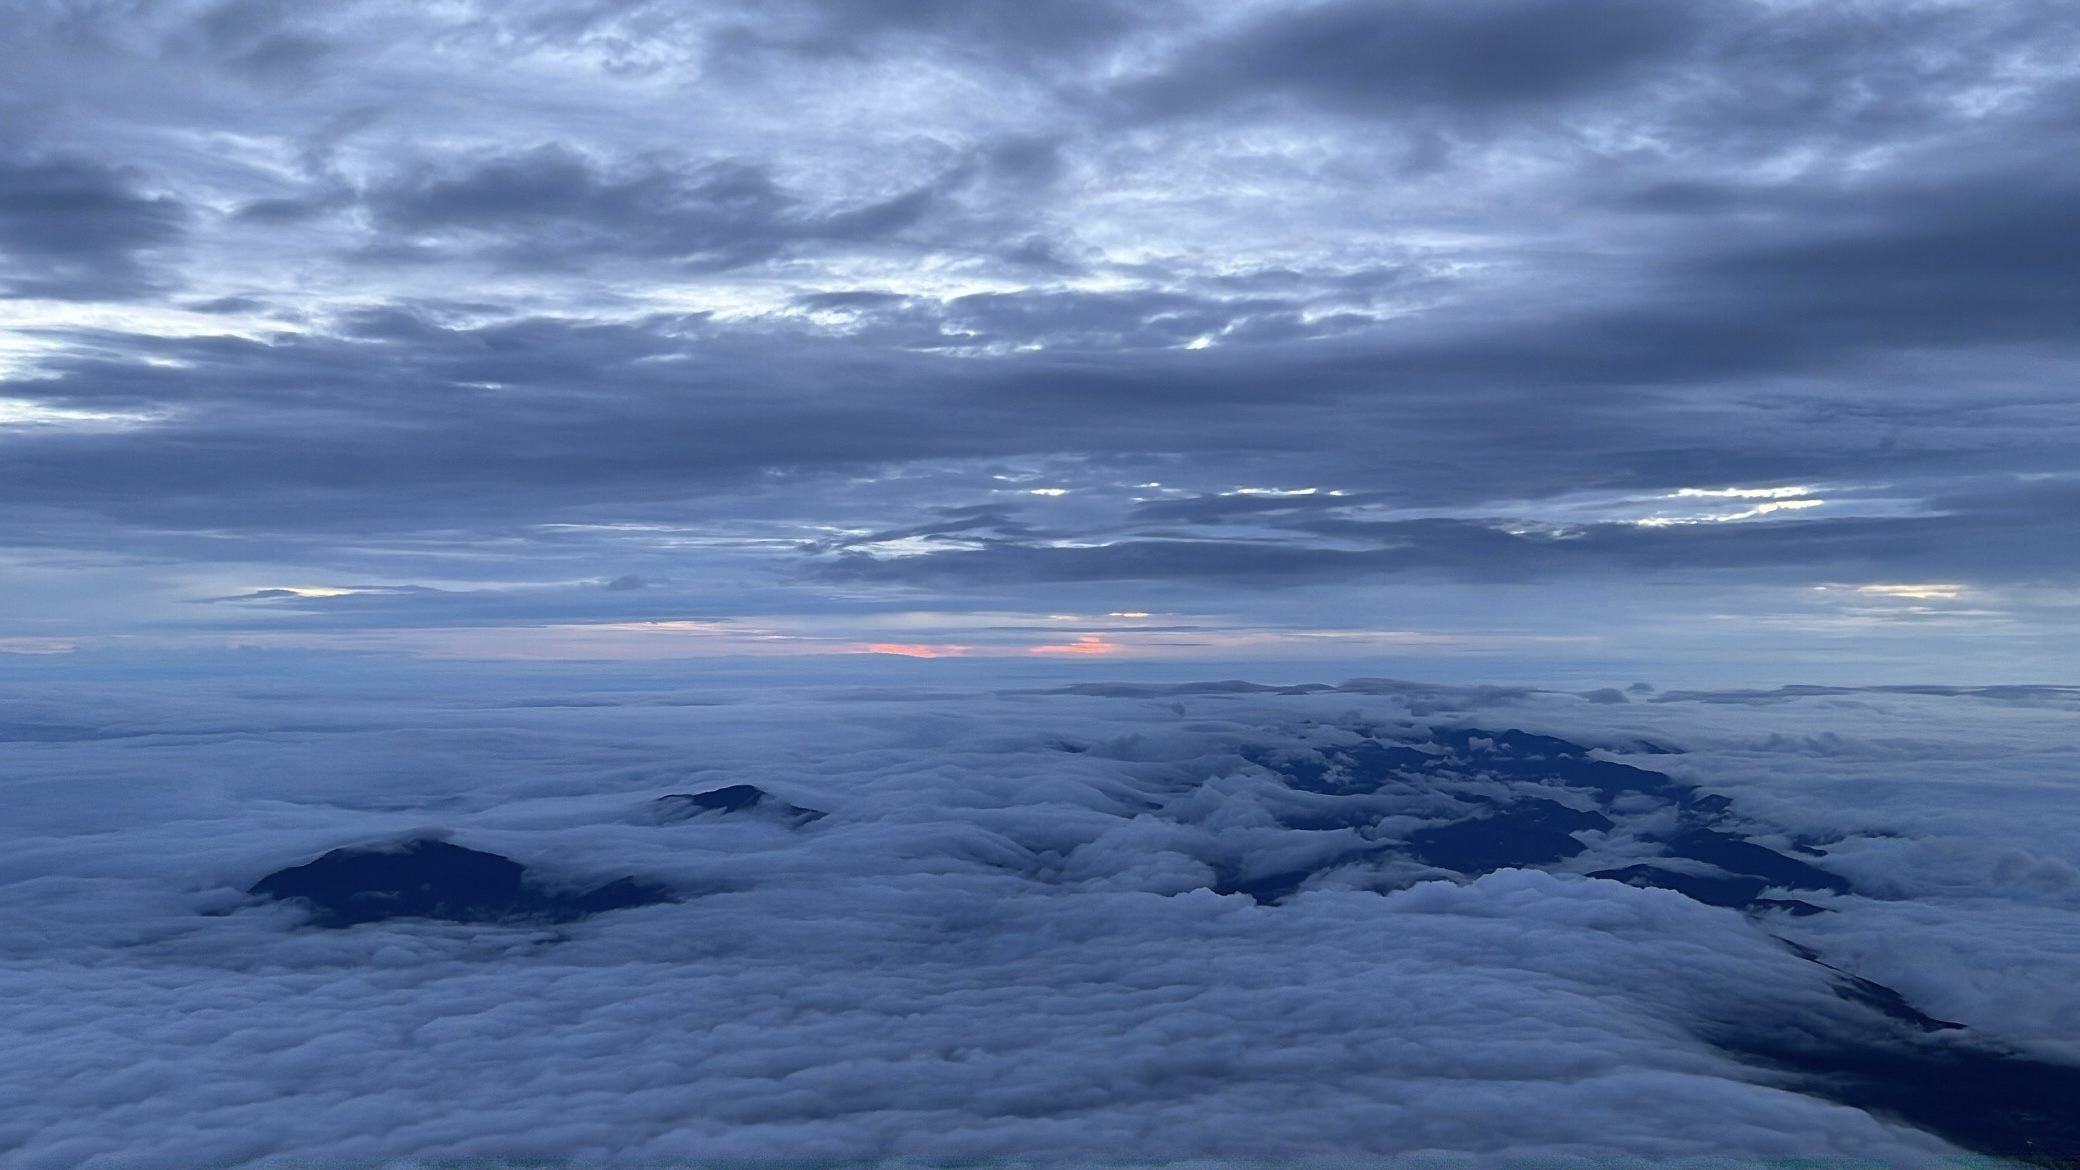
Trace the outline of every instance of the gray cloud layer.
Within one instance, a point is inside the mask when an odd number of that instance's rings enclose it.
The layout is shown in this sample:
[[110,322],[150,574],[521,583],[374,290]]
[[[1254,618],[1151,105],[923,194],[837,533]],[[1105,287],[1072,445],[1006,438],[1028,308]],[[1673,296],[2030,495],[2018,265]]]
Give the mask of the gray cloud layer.
[[[1058,6],[1019,15],[963,5],[531,6],[430,11],[370,1],[330,15],[271,4],[31,7],[4,100],[23,116],[0,146],[0,245],[15,324],[5,486],[20,555],[45,566],[116,553],[221,578],[252,562],[435,589],[517,586],[562,565],[542,526],[671,524],[704,548],[736,540],[749,561],[630,543],[565,576],[671,578],[699,609],[704,586],[755,571],[797,589],[903,587],[918,604],[960,609],[983,584],[1045,611],[1048,582],[1174,580],[1217,590],[1418,576],[1469,581],[1952,581],[1984,589],[2067,587],[2073,306],[2073,20],[2054,4],[1636,4],[1628,0]],[[1682,489],[1802,489],[1819,505],[1639,528]],[[344,550],[342,532],[479,566],[440,577]],[[1238,516],[1224,512],[1247,486],[1344,492]],[[936,514],[996,508],[1007,522],[957,540],[931,531]]]
[[133,190],[119,170],[96,162],[73,159],[20,158],[0,161],[0,255],[5,257],[4,275],[11,296],[91,300],[122,299],[160,290],[148,275],[144,254],[180,241],[187,211],[175,198],[143,196]]

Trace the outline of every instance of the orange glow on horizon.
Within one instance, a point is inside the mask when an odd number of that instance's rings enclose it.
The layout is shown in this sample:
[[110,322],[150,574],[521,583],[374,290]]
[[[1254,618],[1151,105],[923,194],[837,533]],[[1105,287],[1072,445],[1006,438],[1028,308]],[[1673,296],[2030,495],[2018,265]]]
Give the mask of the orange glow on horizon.
[[867,646],[865,653],[886,654],[922,658],[956,657],[964,655],[969,648],[961,645],[943,645],[875,643]]
[[1029,648],[1029,653],[1046,654],[1107,654],[1119,649],[1116,645],[1105,641],[1097,635],[1081,635],[1074,643],[1066,644],[1034,646]]

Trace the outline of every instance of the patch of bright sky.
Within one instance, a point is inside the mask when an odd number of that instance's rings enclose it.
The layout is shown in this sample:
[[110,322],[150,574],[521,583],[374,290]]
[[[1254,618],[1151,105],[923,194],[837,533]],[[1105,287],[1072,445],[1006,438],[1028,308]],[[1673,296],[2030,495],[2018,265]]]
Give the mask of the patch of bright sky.
[[296,325],[252,312],[217,314],[139,303],[90,303],[27,299],[0,299],[0,378],[16,380],[37,378],[40,360],[93,345],[78,334],[89,332],[172,339],[212,336],[231,336],[254,340],[301,331]]
[[855,308],[802,308],[797,298],[821,294],[867,291],[942,303],[966,296],[1023,292],[1034,287],[1031,283],[964,268],[965,261],[905,255],[855,256],[842,260],[825,258],[812,267],[790,274],[784,265],[776,274],[738,273],[620,290],[631,303],[619,314],[633,320],[653,312],[710,313],[720,322],[749,322],[772,317],[811,324],[842,334],[853,331],[867,313]]
[[76,641],[64,638],[0,637],[0,654],[17,654],[42,655],[71,653],[79,647]]
[[946,552],[979,550],[987,546],[984,542],[956,535],[922,535],[898,537],[849,545],[851,551],[868,553],[883,559],[898,559]]
[[710,523],[665,524],[657,523],[548,523],[532,526],[532,531],[554,538],[567,537],[636,545],[654,550],[715,550],[738,549],[749,551],[784,552],[798,550],[804,541],[869,535],[872,530],[800,521],[717,521]]
[[1522,520],[1562,525],[1617,523],[1652,526],[1761,519],[1786,512],[1834,517],[1891,517],[1923,515],[1928,511],[1920,500],[1880,495],[1889,485],[1834,484],[1747,488],[1686,488],[1655,494],[1600,492],[1571,493],[1540,500],[1497,501],[1452,508],[1406,508],[1377,504],[1355,504],[1333,510],[1336,516],[1377,520],[1467,517]]
[[[1210,281],[1243,278],[1269,271],[1292,276],[1296,268],[1270,261],[1241,268],[1197,263],[1194,257],[1165,252],[1134,258],[1112,257],[1086,270],[1034,280],[1031,273],[987,257],[957,254],[920,256],[916,251],[879,248],[840,257],[827,256],[799,270],[782,263],[768,273],[736,273],[622,291],[631,298],[630,317],[652,310],[713,313],[721,320],[751,320],[774,317],[797,320],[843,333],[852,331],[871,314],[853,307],[802,309],[797,297],[866,290],[946,305],[963,297],[1038,292],[1097,295],[1149,292],[1202,293],[1217,300],[1223,290],[1200,287]],[[1312,266],[1296,279],[1315,282],[1330,301],[1301,309],[1304,320],[1360,312],[1376,320],[1418,311],[1435,303],[1435,296],[1396,293],[1391,304],[1381,305],[1375,297],[1332,288],[1338,279],[1378,269],[1378,262],[1353,266]]]
[[1694,513],[1674,516],[1664,515],[1651,516],[1634,521],[1638,525],[1647,527],[1746,520],[1786,511],[1804,510],[1823,506],[1827,501],[1819,499],[1786,499],[1756,504],[1740,511]]
[[1899,597],[1917,599],[1955,600],[1972,591],[1966,586],[1961,584],[1933,583],[1916,584],[1869,584],[1854,587],[1861,593],[1889,597]]
[[30,399],[0,396],[0,427],[91,427],[98,428],[138,426],[155,421],[164,416],[152,413],[131,413],[74,409],[56,406]]
[[1947,628],[1975,636],[2004,635],[2013,638],[2028,638],[2032,625],[2018,622],[2012,612],[1995,609],[1943,609],[1921,606],[1861,606],[1837,605],[1807,609],[1786,608],[1770,612],[1710,615],[1717,620],[1744,624],[1757,630],[1848,637],[1870,634],[1886,629],[1899,629],[1911,637]]

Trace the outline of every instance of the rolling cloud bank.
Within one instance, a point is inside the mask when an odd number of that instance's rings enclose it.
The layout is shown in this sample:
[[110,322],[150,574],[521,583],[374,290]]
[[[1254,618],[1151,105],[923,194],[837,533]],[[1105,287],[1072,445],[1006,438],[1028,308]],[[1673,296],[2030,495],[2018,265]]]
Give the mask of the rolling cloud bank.
[[1135,1158],[1344,1155],[1630,1158],[1838,1156],[1928,1165],[1967,1151],[2023,1156],[2067,1150],[2080,1067],[2080,1002],[2070,981],[2080,878],[2068,786],[2075,693],[2064,689],[1566,694],[1360,681],[1336,687],[1093,684],[963,695],[882,689],[731,692],[610,683],[554,690],[472,667],[415,694],[378,687],[295,694],[243,679],[184,692],[79,681],[12,690],[5,878],[8,1162],[22,1166],[540,1156],[637,1161],[746,1157]]

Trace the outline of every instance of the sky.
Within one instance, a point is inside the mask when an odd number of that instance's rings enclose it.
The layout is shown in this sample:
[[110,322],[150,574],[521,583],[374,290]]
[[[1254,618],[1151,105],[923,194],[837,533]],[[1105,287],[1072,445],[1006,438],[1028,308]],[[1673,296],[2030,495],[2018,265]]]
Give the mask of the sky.
[[875,661],[904,678],[1124,674],[1412,677],[1618,685],[2063,682],[2080,644],[2071,520],[2080,501],[2073,272],[2080,263],[2080,17],[2047,0],[1381,0],[984,4],[931,0],[748,3],[22,0],[0,51],[0,470],[1,648],[17,654],[254,649],[514,660],[647,660],[847,678]]

